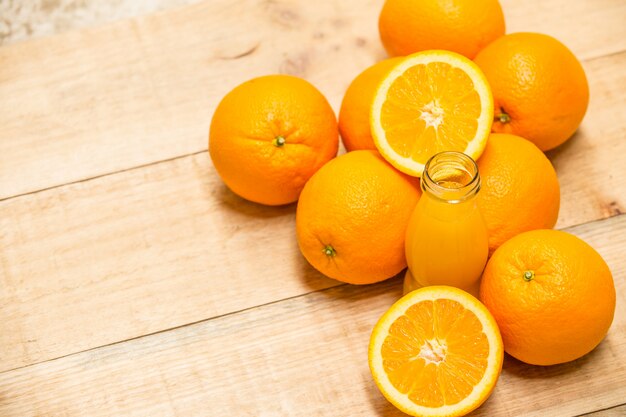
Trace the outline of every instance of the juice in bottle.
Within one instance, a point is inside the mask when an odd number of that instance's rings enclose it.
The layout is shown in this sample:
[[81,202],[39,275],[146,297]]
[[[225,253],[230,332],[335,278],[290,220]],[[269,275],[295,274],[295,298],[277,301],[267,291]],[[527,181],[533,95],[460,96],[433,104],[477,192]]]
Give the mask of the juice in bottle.
[[477,165],[469,156],[459,152],[442,152],[434,156],[427,162],[421,179],[422,195],[410,219],[407,231],[405,249],[409,270],[405,277],[404,292],[428,285],[451,285],[475,294],[488,256],[488,242],[486,225],[477,206],[476,197],[480,189],[480,178]]

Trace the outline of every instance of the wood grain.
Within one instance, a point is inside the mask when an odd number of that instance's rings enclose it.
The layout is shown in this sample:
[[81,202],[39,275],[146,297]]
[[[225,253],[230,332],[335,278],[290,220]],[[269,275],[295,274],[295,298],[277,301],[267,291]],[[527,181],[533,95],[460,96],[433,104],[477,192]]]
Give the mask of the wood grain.
[[[624,22],[626,14],[626,3],[618,0],[571,1],[567,0],[536,1],[500,0],[505,16],[507,28],[507,33],[520,32],[538,32],[548,34],[557,38],[572,50],[580,58],[585,59],[607,55],[626,50],[626,26]],[[605,10],[612,10],[614,13],[605,13]]]
[[[246,202],[229,192],[214,172],[207,153],[199,154],[24,196],[0,201],[0,283],[6,290],[0,294],[0,313],[5,319],[0,335],[4,351],[0,358],[1,371],[132,338],[331,286],[337,283],[314,272],[300,255],[295,240],[293,213],[296,207],[268,208]],[[610,120],[621,120],[626,104],[612,89],[625,79],[621,69],[626,62],[626,52],[587,62],[587,68],[594,93],[586,128],[568,143],[550,155],[556,166],[562,184],[562,206],[558,226],[565,227],[619,214],[626,208],[626,185],[619,174],[622,163],[614,155],[626,155],[625,125]],[[285,283],[284,277],[296,277]]]
[[584,62],[584,67],[588,77],[591,97],[586,116],[581,126],[574,136],[561,146],[547,153],[557,172],[561,189],[561,208],[556,228],[562,228],[626,212],[626,186],[620,174],[624,172],[624,163],[618,155],[626,154],[626,120],[624,116],[626,109],[626,90],[622,86],[626,86],[626,52]]
[[227,190],[212,170],[206,153],[194,156],[10,200],[0,203],[0,269],[0,316],[4,318],[0,330],[0,371],[174,327],[335,285],[336,281],[325,278],[310,267],[299,253],[295,237],[295,205],[269,208],[244,201]]
[[[297,0],[212,0],[171,11],[0,48],[0,199],[197,152],[206,148],[208,126],[214,108],[221,97],[234,86],[251,77],[268,73],[289,73],[307,78],[325,94],[336,110],[350,80],[367,66],[384,56],[378,37],[376,20],[383,0],[316,2]],[[601,0],[593,2],[571,2],[564,0],[529,2],[506,0],[503,4],[510,30],[537,30],[557,36],[582,59],[626,50],[626,27],[623,23],[626,5],[622,0]],[[597,31],[598,24],[607,30]]]
[[[25,417],[42,415],[145,416],[235,415],[240,416],[402,416],[379,393],[369,375],[366,350],[371,329],[378,318],[400,294],[400,280],[394,279],[380,284],[360,287],[344,285],[153,335],[0,374],[0,415]],[[613,272],[618,294],[616,315],[608,336],[592,353],[572,363],[549,367],[529,366],[506,356],[503,373],[492,396],[474,416],[576,415],[621,404],[626,395],[626,261],[624,257],[626,214],[568,229],[599,250]],[[295,277],[283,277],[285,285]]]
[[[294,205],[272,209],[249,203],[231,194],[217,177],[205,151],[210,116],[219,99],[236,84],[254,76],[272,72],[295,74],[313,82],[337,109],[348,82],[366,66],[384,57],[375,24],[383,0],[315,2],[300,0],[212,0],[158,14],[0,48],[0,368],[0,416],[185,416],[196,415],[277,416],[402,416],[376,391],[366,366],[367,338],[376,319],[400,294],[399,279],[367,287],[344,286],[315,272],[298,253],[294,230]],[[597,417],[625,415],[626,379],[626,187],[623,178],[626,149],[625,97],[626,73],[626,3],[621,0],[525,2],[502,0],[508,31],[539,31],[557,36],[582,59],[591,87],[591,105],[579,132],[563,146],[549,153],[561,181],[562,202],[558,225],[580,235],[599,250],[612,267],[618,291],[617,313],[609,336],[593,353],[573,363],[554,367],[531,367],[508,357],[495,394],[475,415],[495,416],[588,414]]]
[[365,67],[384,55],[377,38],[375,10],[381,2],[377,0],[355,3],[335,1],[329,2],[247,0],[242,1],[214,0],[155,15],[0,48],[0,148],[0,198],[46,188],[207,149],[208,128],[214,108],[223,95],[236,85],[252,77],[269,73],[288,73],[307,78],[336,104],[349,80]]

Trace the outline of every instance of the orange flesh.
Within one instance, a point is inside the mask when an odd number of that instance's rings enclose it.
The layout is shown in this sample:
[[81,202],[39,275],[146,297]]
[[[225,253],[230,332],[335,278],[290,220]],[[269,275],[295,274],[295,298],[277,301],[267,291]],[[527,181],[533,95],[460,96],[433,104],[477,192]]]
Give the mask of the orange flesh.
[[427,407],[437,407],[456,404],[468,396],[483,377],[487,367],[489,351],[489,344],[480,322],[476,316],[456,301],[443,299],[432,301],[422,301],[412,306],[392,324],[381,349],[384,369],[394,387],[416,404]]
[[381,122],[389,144],[399,155],[425,161],[431,155],[444,150],[464,151],[469,143],[476,135],[481,108],[480,98],[471,79],[464,71],[442,62],[434,62],[427,64],[417,65],[408,69],[394,81],[389,90],[381,112]]

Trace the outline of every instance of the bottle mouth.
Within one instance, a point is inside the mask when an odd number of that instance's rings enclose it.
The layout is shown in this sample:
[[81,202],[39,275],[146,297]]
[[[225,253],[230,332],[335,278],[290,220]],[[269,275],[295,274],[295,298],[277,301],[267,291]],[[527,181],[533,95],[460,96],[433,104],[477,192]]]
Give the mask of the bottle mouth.
[[434,155],[426,163],[422,177],[421,185],[423,190],[436,197],[450,203],[456,203],[464,201],[477,194],[480,189],[481,182],[478,167],[475,161],[470,157],[463,153],[454,151],[446,151]]

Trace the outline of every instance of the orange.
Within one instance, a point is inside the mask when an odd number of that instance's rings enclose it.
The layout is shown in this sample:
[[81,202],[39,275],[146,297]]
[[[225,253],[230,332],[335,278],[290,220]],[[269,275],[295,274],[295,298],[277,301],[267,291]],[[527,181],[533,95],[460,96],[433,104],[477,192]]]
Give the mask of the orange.
[[435,154],[444,151],[462,151],[475,160],[480,156],[486,144],[493,118],[493,102],[488,83],[479,68],[470,60],[458,54],[447,51],[427,51],[414,54],[398,62],[385,76],[376,90],[370,113],[370,126],[376,147],[387,160],[398,169],[410,175],[421,176],[427,160]]
[[489,261],[484,272],[480,289],[480,298],[496,319],[503,337],[505,352],[524,362],[537,365],[552,365],[574,360],[588,353],[598,345],[607,333],[614,315],[616,296],[612,275],[606,263],[594,249],[582,240],[563,231],[547,230],[535,230],[520,234],[503,244],[493,255]]
[[243,198],[259,203],[270,205],[280,205],[296,201],[307,180],[325,163],[336,155],[338,148],[338,129],[334,112],[325,98],[313,85],[300,78],[284,75],[269,75],[247,81],[230,91],[219,103],[212,118],[209,135],[209,152],[214,165],[221,178],[231,190]]
[[487,226],[489,241],[489,249],[490,255],[503,243],[519,233],[535,229],[553,228],[557,221],[560,204],[560,187],[556,172],[547,157],[532,143],[518,136],[506,134],[491,134],[481,158],[477,161],[482,182],[478,198],[478,204]]
[[505,33],[505,22],[501,6],[497,0],[386,0],[379,17],[379,33],[384,46],[390,56],[405,55],[420,51],[432,49],[444,49],[459,53],[471,59],[485,46]]
[[369,120],[369,116],[370,108],[374,98],[374,94],[378,85],[385,75],[402,58],[391,58],[379,62],[367,68],[354,79],[349,86],[344,96],[339,113],[339,130],[345,148],[349,151],[360,149],[367,149],[376,150],[375,144],[371,135]]
[[561,144],[574,134],[585,115],[589,99],[589,90],[585,73],[580,63],[571,51],[559,41],[547,35],[535,33],[513,33],[500,38],[489,45],[476,56],[475,61],[485,74],[493,91],[495,107],[495,120],[492,128],[494,132],[516,134],[534,142],[543,152]]
[[487,399],[494,388],[501,371],[503,360],[503,342],[496,323],[489,311],[476,298],[457,288],[446,286],[429,286],[410,292],[390,307],[374,327],[370,340],[368,355],[369,365],[374,381],[385,397],[400,410],[412,416],[459,416],[467,414],[478,407]]
[[406,265],[404,250],[405,232],[410,215],[418,200],[420,193],[417,180],[399,172],[387,163],[376,151],[359,150],[342,155],[326,164],[306,184],[297,206],[296,225],[297,238],[301,251],[310,264],[326,276],[351,284],[366,284],[380,281],[398,274]]

